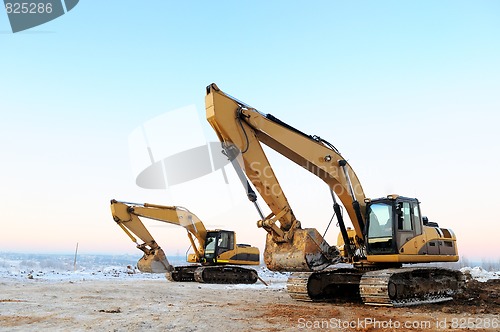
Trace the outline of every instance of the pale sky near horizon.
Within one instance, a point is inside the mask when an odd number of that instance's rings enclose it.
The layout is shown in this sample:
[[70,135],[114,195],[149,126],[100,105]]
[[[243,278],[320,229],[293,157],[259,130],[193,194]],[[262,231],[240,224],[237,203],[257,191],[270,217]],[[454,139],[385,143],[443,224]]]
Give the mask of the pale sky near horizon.
[[[138,253],[133,244],[113,222],[109,209],[109,199],[187,206],[211,227],[235,229],[241,242],[258,245],[263,249],[265,232],[254,225],[259,216],[236,187],[213,188],[208,179],[198,179],[182,187],[165,190],[145,190],[136,186],[129,139],[136,129],[170,111],[186,107],[196,108],[207,142],[216,139],[204,117],[205,87],[214,81],[224,91],[266,113],[270,113],[306,133],[319,135],[334,144],[354,168],[368,197],[378,197],[393,193],[420,198],[423,215],[456,232],[460,254],[470,258],[500,259],[500,218],[496,212],[500,162],[500,2],[493,1],[261,1],[175,2],[158,0],[139,3],[130,1],[81,1],[73,10],[55,20],[25,32],[12,34],[6,13],[0,9],[0,200],[1,214],[0,251],[23,252],[72,252],[78,241],[81,252],[118,253]],[[317,227],[322,234],[332,214],[330,192],[320,180],[271,153],[271,160],[295,214],[305,227]],[[189,244],[182,229],[150,224],[152,233],[168,254],[184,253]],[[338,228],[332,227],[326,239],[335,245]],[[177,141],[190,136],[188,131],[176,135]],[[165,126],[166,136],[177,125]]]

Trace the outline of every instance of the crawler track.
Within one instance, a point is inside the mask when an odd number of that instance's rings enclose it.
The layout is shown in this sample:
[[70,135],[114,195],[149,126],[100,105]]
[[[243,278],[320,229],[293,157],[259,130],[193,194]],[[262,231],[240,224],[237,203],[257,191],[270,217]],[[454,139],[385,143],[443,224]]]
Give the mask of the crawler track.
[[464,278],[462,272],[447,269],[437,268],[402,268],[398,269],[389,269],[367,272],[362,276],[360,284],[360,294],[362,299],[365,304],[373,305],[394,306],[406,306],[440,302],[451,300],[453,295],[463,289],[464,285]]
[[194,273],[194,279],[198,282],[205,283],[228,284],[251,284],[255,283],[258,279],[257,273],[254,269],[249,269],[236,266],[203,266],[196,269]]
[[359,283],[363,272],[352,268],[339,268],[318,272],[310,272],[292,273],[287,282],[287,288],[288,292],[293,299],[304,301],[360,301],[359,290]]
[[200,266],[194,265],[190,265],[186,266],[176,266],[174,270],[174,271],[166,273],[166,277],[169,281],[176,282],[194,282],[195,280],[194,274],[195,270]]
[[190,265],[188,266],[176,266],[174,271],[166,273],[166,277],[169,281],[176,282],[195,282],[217,284],[253,284],[258,280],[258,276],[256,270],[234,266],[208,266]]
[[453,294],[460,292],[464,285],[464,276],[458,271],[439,268],[403,268],[385,269],[373,271],[364,271],[352,268],[340,268],[320,272],[294,273],[289,277],[287,284],[287,291],[293,299],[304,301],[358,301],[369,305],[390,306],[407,306],[451,300]]

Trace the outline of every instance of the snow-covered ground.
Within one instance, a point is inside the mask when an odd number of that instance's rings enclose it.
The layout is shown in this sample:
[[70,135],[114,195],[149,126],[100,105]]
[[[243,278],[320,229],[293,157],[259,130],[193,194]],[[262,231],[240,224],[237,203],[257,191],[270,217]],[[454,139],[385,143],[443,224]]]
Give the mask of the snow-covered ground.
[[[141,256],[127,255],[79,255],[75,264],[73,255],[29,254],[0,253],[0,279],[22,280],[29,279],[52,282],[65,281],[77,281],[120,278],[135,279],[165,279],[164,273],[156,274],[142,273],[134,267]],[[289,274],[269,271],[264,265],[256,268],[260,277],[273,288],[283,288],[285,284]],[[500,271],[488,271],[479,266],[474,267],[464,267],[460,269],[463,273],[470,274],[472,278],[484,283],[491,279],[500,279]],[[186,264],[183,257],[168,258],[172,265],[182,265]],[[254,285],[227,285],[224,287],[263,287],[261,282]]]
[[[73,281],[96,280],[120,278],[133,279],[165,279],[164,273],[153,274],[140,272],[135,266],[141,256],[125,255],[112,256],[110,255],[79,255],[75,264],[73,255],[29,254],[0,253],[0,280],[11,279],[18,280],[29,279],[43,281]],[[283,287],[288,277],[288,273],[273,272],[262,266],[256,268],[260,277],[268,284],[276,286],[280,283]],[[183,257],[175,257],[169,258],[169,262],[174,265],[187,265]],[[240,285],[232,285],[229,287],[237,287]],[[256,285],[263,285],[259,281]],[[244,285],[247,287],[251,285]]]
[[151,279],[164,278],[164,274],[143,274],[134,268],[139,257],[128,255],[113,256],[101,255],[80,255],[75,266],[74,259],[71,255],[29,254],[22,254],[0,253],[0,277],[14,279],[32,279],[50,281],[71,281],[101,279],[122,277],[133,278],[144,278]]

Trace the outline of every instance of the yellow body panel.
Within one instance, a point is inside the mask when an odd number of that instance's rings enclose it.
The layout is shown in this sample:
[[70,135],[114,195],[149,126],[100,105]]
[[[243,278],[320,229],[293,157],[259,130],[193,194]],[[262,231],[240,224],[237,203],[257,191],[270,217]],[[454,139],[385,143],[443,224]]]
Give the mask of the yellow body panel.
[[367,262],[382,263],[418,263],[441,262],[454,262],[458,261],[459,257],[458,255],[416,255],[396,254],[391,255],[367,255]]
[[260,265],[260,252],[258,248],[249,246],[238,246],[237,244],[235,249],[229,250],[217,256],[217,264],[222,264],[245,265]]

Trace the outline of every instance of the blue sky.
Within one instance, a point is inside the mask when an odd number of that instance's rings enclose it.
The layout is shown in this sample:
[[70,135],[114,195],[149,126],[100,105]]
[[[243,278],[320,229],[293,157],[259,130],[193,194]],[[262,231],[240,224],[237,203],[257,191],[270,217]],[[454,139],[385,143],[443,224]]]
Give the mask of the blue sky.
[[[0,246],[1,251],[71,251],[78,240],[82,249],[95,252],[136,252],[135,248],[111,221],[108,204],[110,198],[200,207],[202,211],[193,210],[203,219],[207,188],[191,202],[177,202],[174,193],[137,189],[130,163],[128,139],[133,130],[145,122],[171,110],[194,104],[203,121],[205,86],[215,81],[223,90],[267,113],[271,113],[305,132],[320,135],[335,144],[358,173],[367,195],[373,198],[395,192],[422,200],[422,212],[457,234],[462,255],[498,259],[500,221],[495,211],[498,180],[500,134],[497,127],[500,117],[500,4],[495,1],[316,1],[186,2],[81,1],[72,11],[55,20],[25,32],[11,34],[6,13],[0,11],[0,113],[1,190],[2,226]],[[323,229],[331,214],[329,193],[320,181],[271,154],[286,193],[303,226]],[[243,206],[209,218],[207,223],[240,230],[246,242],[263,245],[265,233],[254,226],[257,215],[248,202]],[[183,252],[187,245],[185,238],[162,244],[168,250]],[[216,138],[204,121],[207,140]],[[235,214],[244,221],[233,224]],[[304,187],[314,193],[304,197]],[[331,234],[330,242],[335,243],[336,231]]]

